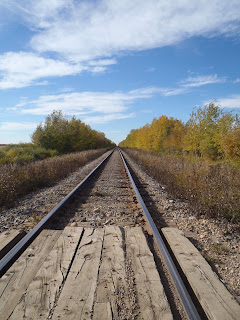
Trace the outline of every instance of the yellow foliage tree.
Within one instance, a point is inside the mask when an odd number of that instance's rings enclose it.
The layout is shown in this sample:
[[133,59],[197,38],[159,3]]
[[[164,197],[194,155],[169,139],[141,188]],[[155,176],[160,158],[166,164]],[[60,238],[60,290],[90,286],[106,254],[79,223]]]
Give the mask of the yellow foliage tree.
[[202,108],[200,107],[192,112],[191,116],[186,125],[179,120],[162,116],[158,118],[154,118],[150,125],[146,125],[136,130],[132,130],[125,140],[119,144],[123,147],[135,148],[156,153],[172,153],[179,154],[186,152],[194,155],[198,157],[202,157],[209,158],[213,160],[222,159],[235,159],[240,157],[240,121],[237,116],[229,112],[225,112],[213,103],[211,103]]

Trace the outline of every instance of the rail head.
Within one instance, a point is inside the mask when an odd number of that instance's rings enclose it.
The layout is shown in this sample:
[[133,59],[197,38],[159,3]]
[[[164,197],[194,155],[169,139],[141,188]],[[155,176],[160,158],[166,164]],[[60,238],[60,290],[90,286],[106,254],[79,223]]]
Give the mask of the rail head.
[[140,204],[144,213],[146,219],[149,224],[151,229],[153,233],[153,236],[165,262],[171,276],[173,282],[177,290],[178,294],[189,320],[200,320],[201,318],[186,288],[180,275],[164,242],[150,214],[139,192],[131,174],[123,155],[120,149],[118,148],[121,157],[126,171],[132,184],[134,190],[136,194],[138,201]]

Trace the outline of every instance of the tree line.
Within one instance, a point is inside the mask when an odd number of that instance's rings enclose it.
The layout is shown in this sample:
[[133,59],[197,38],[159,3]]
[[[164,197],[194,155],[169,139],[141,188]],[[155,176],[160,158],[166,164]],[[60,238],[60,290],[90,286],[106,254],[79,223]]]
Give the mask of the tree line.
[[212,102],[206,106],[195,109],[192,113],[189,120],[185,124],[180,120],[165,116],[160,116],[158,119],[154,118],[151,124],[147,124],[139,129],[132,130],[125,140],[118,145],[121,147],[135,148],[155,153],[180,154],[191,154],[197,157],[201,157],[208,158],[212,160],[227,159],[235,161],[240,159],[240,121],[238,115],[231,112],[226,112]]
[[80,120],[75,118],[74,116],[70,119],[64,116],[63,115],[62,111],[54,111],[46,117],[45,122],[39,124],[34,132],[31,137],[34,145],[47,149],[57,150],[60,154],[64,154],[74,152],[91,149],[105,148],[112,147],[115,145],[113,142],[106,138],[104,133],[91,129],[91,127]]

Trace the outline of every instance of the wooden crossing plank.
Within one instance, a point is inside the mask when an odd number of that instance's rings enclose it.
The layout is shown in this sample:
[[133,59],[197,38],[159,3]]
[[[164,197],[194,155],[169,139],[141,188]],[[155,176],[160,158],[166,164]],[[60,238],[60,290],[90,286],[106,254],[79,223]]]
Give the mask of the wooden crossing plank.
[[90,229],[85,229],[85,230],[74,260],[63,288],[52,317],[53,320],[66,319],[70,320],[73,319],[90,319],[92,314],[94,295],[96,289],[98,274],[100,260],[104,233],[104,229],[101,228],[97,229]]
[[9,319],[13,320],[24,319],[34,320],[35,319],[47,319],[54,305],[56,295],[58,294],[60,286],[64,281],[68,271],[84,228],[70,227],[66,227],[47,257],[31,283],[24,293],[14,311]]
[[161,319],[173,319],[171,311],[158,273],[156,267],[152,254],[149,248],[144,235],[140,227],[133,228],[125,228],[126,242],[126,253],[131,262],[131,266],[134,272],[137,295],[140,311],[138,319],[150,320]]
[[43,230],[40,234],[11,267],[3,276],[0,280],[0,313],[2,319],[7,319],[14,309],[23,293],[31,282],[38,270],[41,266],[45,260],[46,256],[51,250],[56,242],[62,231],[47,230]]
[[116,226],[105,226],[105,229],[103,246],[101,263],[99,272],[98,283],[95,302],[94,303],[94,307],[93,320],[104,319],[112,319],[112,314],[114,319],[122,318],[129,315],[135,311],[132,308],[128,294],[128,288],[126,280],[127,278],[125,264],[124,242],[120,228]]
[[102,319],[107,320],[113,320],[114,318],[112,316],[112,311],[110,302],[102,303],[99,302],[94,305],[94,309],[93,320],[98,320]]
[[203,308],[209,319],[223,320],[228,319],[239,319],[240,311],[240,307],[239,305],[214,273],[209,265],[199,252],[187,238],[185,238],[181,230],[174,228],[163,228],[162,230],[176,258]]
[[10,230],[8,231],[2,232],[0,235],[0,259],[1,259],[18,243],[26,234],[26,232],[17,230]]

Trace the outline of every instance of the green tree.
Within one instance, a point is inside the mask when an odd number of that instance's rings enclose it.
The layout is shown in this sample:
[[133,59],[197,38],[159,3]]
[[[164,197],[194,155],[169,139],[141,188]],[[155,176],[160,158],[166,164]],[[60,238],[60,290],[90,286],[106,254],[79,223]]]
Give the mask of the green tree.
[[80,120],[74,117],[71,119],[64,117],[61,111],[53,111],[53,113],[46,117],[45,122],[38,125],[35,131],[32,135],[32,140],[35,145],[48,149],[54,149],[61,153],[66,153],[84,150],[88,149],[92,149],[104,147],[111,147],[115,145],[112,142],[106,138],[104,134],[91,129],[90,125],[87,125]]

